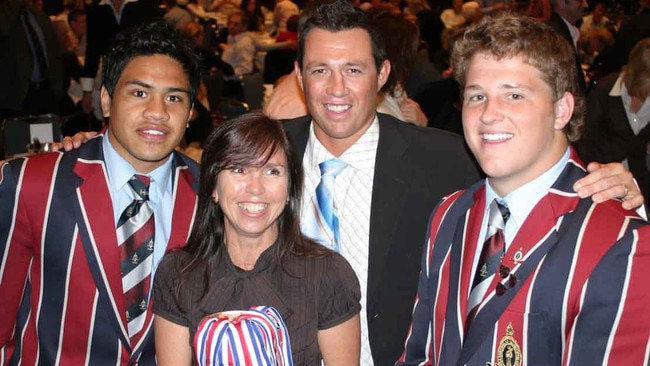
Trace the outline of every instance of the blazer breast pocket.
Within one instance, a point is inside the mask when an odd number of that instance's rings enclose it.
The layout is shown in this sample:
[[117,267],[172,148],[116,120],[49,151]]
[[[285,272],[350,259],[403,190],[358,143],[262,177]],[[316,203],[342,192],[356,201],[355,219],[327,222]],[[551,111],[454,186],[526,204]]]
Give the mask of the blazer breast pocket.
[[561,365],[562,353],[562,337],[561,328],[555,325],[546,312],[524,312],[512,310],[506,310],[500,318],[495,341],[495,362],[502,360],[504,365]]

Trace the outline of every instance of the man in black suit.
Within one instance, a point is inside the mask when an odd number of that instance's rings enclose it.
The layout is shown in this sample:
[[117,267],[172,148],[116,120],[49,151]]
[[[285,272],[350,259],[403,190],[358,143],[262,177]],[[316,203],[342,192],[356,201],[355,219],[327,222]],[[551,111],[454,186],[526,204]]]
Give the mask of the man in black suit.
[[578,73],[578,81],[581,89],[585,94],[587,88],[584,73],[582,70],[581,63],[577,50],[577,42],[580,36],[579,30],[575,25],[582,17],[583,10],[588,7],[587,0],[551,0],[552,12],[550,18],[547,23],[557,32],[571,44],[576,52],[576,66]]
[[62,55],[52,24],[45,13],[30,7],[28,0],[5,0],[0,2],[0,44],[2,48],[0,55],[0,121],[4,118],[18,115],[48,113],[57,113],[58,103],[65,93],[64,87]]
[[87,113],[92,107],[92,95],[94,80],[98,70],[100,59],[106,52],[114,37],[121,31],[125,29],[153,19],[160,15],[156,1],[148,0],[127,1],[123,0],[104,0],[93,2],[87,9],[87,45],[84,66],[81,77],[81,84],[84,91],[84,97],[82,101],[83,108]]
[[637,13],[626,18],[621,25],[619,32],[616,34],[615,43],[612,51],[606,61],[606,72],[619,72],[621,68],[626,62],[633,47],[642,39],[650,36],[650,0],[639,0],[639,9]]
[[[400,355],[411,316],[412,302],[416,292],[419,270],[417,266],[423,245],[428,215],[439,199],[444,195],[464,187],[479,178],[479,173],[464,149],[462,139],[458,136],[433,129],[418,128],[376,111],[376,98],[390,71],[390,65],[383,50],[383,43],[372,29],[367,16],[344,1],[320,3],[305,11],[299,32],[298,55],[295,70],[311,115],[284,122],[285,129],[293,139],[298,153],[303,159],[305,174],[301,220],[305,224],[314,192],[314,179],[319,180],[318,163],[335,156],[349,165],[337,176],[334,201],[340,220],[341,252],[352,264],[363,288],[362,341],[362,365],[391,365]],[[350,246],[365,252],[367,260],[350,257]],[[367,194],[362,200],[356,193]],[[339,190],[341,182],[347,186]]]
[[[334,210],[338,216],[341,252],[352,265],[362,285],[362,365],[393,365],[401,353],[407,333],[418,282],[418,265],[425,242],[428,217],[436,203],[445,195],[467,186],[480,177],[477,169],[466,152],[461,137],[435,129],[420,128],[376,112],[376,98],[391,69],[383,48],[383,42],[372,29],[366,16],[343,0],[314,3],[304,11],[300,23],[297,58],[295,70],[304,93],[310,115],[284,122],[286,130],[295,143],[297,153],[302,157],[305,174],[301,220],[305,230],[315,209],[314,192],[320,178],[319,163],[336,158],[348,164],[334,180]],[[607,197],[625,196],[624,184],[632,186],[631,175],[627,172],[610,182]],[[590,183],[605,175],[606,168],[583,183],[583,193],[594,193],[596,188]],[[635,191],[636,198],[626,204],[642,205],[642,197]],[[330,231],[325,228],[324,241],[333,239]]]

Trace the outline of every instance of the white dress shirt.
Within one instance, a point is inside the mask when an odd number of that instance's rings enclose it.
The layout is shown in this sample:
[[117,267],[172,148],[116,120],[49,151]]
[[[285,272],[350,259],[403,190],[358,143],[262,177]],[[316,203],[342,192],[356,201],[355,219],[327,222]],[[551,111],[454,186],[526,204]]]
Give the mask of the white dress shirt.
[[[564,154],[555,165],[538,177],[522,186],[511,192],[503,198],[499,197],[491,186],[488,177],[486,180],[486,191],[485,196],[486,202],[483,220],[477,246],[472,268],[477,268],[480,255],[487,230],[488,211],[490,203],[495,199],[507,206],[510,212],[510,217],[506,223],[503,234],[504,234],[505,247],[504,252],[507,252],[509,245],[514,239],[520,228],[532,210],[543,197],[548,193],[550,188],[557,179],[564,169],[569,159],[570,151],[568,147]],[[472,273],[472,279],[469,283],[473,283],[473,277],[475,273]]]
[[235,75],[240,76],[253,72],[254,68],[254,61],[256,49],[254,41],[249,32],[243,32],[234,36],[228,36],[228,48],[222,53],[222,60],[226,62],[233,67]]
[[127,206],[132,203],[134,197],[131,189],[128,184],[128,180],[136,173],[152,177],[149,192],[150,202],[154,212],[155,226],[155,234],[152,273],[152,284],[155,271],[166,250],[170,235],[172,224],[173,203],[172,167],[172,156],[162,165],[148,174],[139,173],[123,158],[117,152],[110,143],[108,133],[103,136],[103,150],[108,179],[108,184],[112,202],[115,226],[120,216]]
[[[373,365],[368,338],[366,307],[370,216],[375,163],[379,134],[379,123],[376,116],[374,121],[365,133],[346,151],[339,158],[349,165],[336,177],[334,192],[334,206],[338,213],[340,226],[340,239],[341,253],[348,261],[354,270],[359,280],[361,289],[361,331],[362,335],[361,354],[361,365]],[[315,135],[312,122],[310,129],[310,134],[303,159],[303,166],[305,175],[301,213],[301,219],[304,219],[305,213],[309,210],[316,187],[320,181],[320,170],[317,164],[335,157],[318,141]]]
[[620,97],[622,100],[626,115],[629,123],[635,135],[638,135],[641,130],[650,122],[650,97],[645,99],[641,107],[635,113],[631,109],[631,98],[624,83],[625,72],[621,72],[613,87],[610,91],[609,96],[616,97]]

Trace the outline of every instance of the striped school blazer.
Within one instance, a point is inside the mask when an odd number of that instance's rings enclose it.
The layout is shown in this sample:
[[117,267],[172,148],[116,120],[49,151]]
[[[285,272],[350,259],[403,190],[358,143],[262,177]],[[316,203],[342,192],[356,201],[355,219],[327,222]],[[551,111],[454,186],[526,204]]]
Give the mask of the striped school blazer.
[[[650,292],[647,287],[650,276],[650,227],[633,212],[623,210],[616,200],[595,204],[589,199],[580,199],[572,188],[574,182],[585,175],[584,167],[572,149],[570,161],[549,191],[535,206],[506,251],[502,262],[518,280],[512,288],[509,276],[495,276],[470,327],[466,330],[466,318],[472,268],[485,206],[485,187],[483,181],[464,191],[459,191],[445,198],[434,211],[429,229],[429,240],[424,251],[418,293],[415,303],[412,324],[398,365],[510,365],[647,365],[650,351]],[[496,291],[498,281],[507,288],[500,296]]]
[[[146,321],[147,335],[137,344],[129,344],[118,247],[112,208],[102,150],[102,134],[77,150],[67,153],[51,153],[9,161],[0,168],[0,365],[57,365],[100,365],[155,364],[152,319],[151,311]],[[184,245],[188,237],[196,208],[198,184],[198,166],[185,157],[174,153],[172,173],[174,208],[168,249]]]

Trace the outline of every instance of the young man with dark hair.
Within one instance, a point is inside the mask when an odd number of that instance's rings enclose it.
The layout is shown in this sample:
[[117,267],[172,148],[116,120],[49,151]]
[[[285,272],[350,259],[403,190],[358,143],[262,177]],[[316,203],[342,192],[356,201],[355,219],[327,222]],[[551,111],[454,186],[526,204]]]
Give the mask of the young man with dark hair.
[[52,153],[12,160],[0,166],[0,300],[0,364],[28,364],[155,365],[152,318],[149,296],[150,283],[159,260],[168,249],[184,245],[188,236],[196,205],[198,166],[188,158],[173,151],[184,134],[199,83],[199,66],[192,47],[170,27],[162,22],[140,26],[129,33],[119,35],[105,57],[101,95],[103,114],[110,119],[107,129],[77,150],[65,153]]

